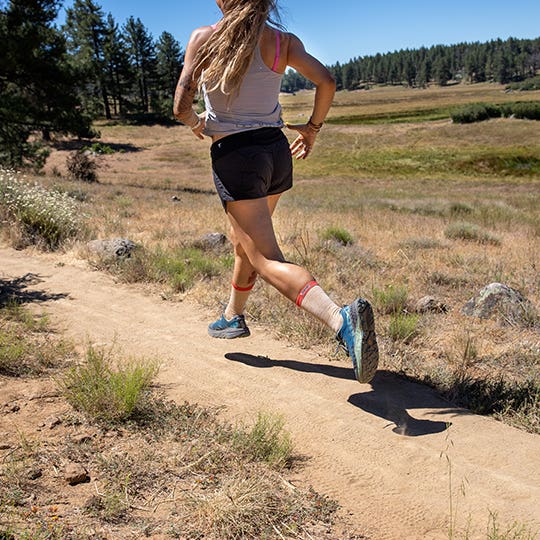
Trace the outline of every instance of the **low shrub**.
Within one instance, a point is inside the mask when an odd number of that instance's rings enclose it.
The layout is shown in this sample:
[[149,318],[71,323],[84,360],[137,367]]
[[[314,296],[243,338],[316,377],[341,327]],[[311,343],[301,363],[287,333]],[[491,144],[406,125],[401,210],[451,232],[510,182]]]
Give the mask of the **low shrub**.
[[108,145],[99,142],[95,142],[91,146],[84,148],[86,149],[83,150],[92,152],[94,154],[102,155],[107,154],[111,154],[116,153],[114,149]]
[[390,338],[394,341],[401,341],[407,343],[411,342],[419,333],[419,328],[420,316],[415,314],[398,313],[394,313],[391,317],[388,332]]
[[107,424],[116,424],[121,423],[129,419],[144,400],[146,393],[158,371],[158,364],[154,361],[131,359],[119,362],[114,361],[110,351],[99,350],[89,345],[86,353],[85,362],[81,365],[73,368],[57,379],[57,383],[65,399],[76,409],[94,421]]
[[482,244],[501,245],[501,240],[490,233],[482,229],[478,226],[474,224],[466,222],[457,222],[449,225],[444,232],[445,236],[450,239],[458,239],[470,241],[475,241]]
[[499,117],[502,115],[500,107],[496,105],[483,103],[474,103],[458,108],[451,112],[451,117],[454,123],[466,124],[467,123],[472,123]]
[[174,292],[184,292],[190,289],[197,280],[202,280],[217,276],[232,268],[234,260],[231,254],[218,256],[195,247],[180,247],[173,250],[164,250],[160,248],[149,250],[143,248],[135,250],[129,258],[117,259],[104,259],[93,262],[97,268],[109,271],[121,277],[127,283],[141,282],[154,282],[168,284]]
[[521,102],[513,104],[511,111],[512,115],[516,118],[523,119],[536,120],[540,120],[540,102]]
[[353,244],[353,238],[351,234],[343,228],[337,227],[329,227],[321,233],[321,238],[324,240],[328,240],[335,241],[344,246]]
[[250,430],[245,428],[237,430],[233,438],[233,444],[236,449],[245,454],[258,461],[263,461],[275,467],[279,468],[288,465],[291,460],[293,447],[289,434],[283,429],[284,425],[284,420],[281,416],[259,413],[256,421]]
[[89,183],[93,183],[98,182],[97,171],[97,163],[90,156],[87,150],[72,152],[65,161],[70,178],[77,181],[81,181]]
[[0,213],[4,214],[10,228],[14,225],[19,229],[22,238],[18,247],[35,244],[50,249],[56,249],[67,239],[76,237],[83,231],[83,224],[79,207],[76,201],[67,194],[47,190],[38,184],[30,185],[20,180],[18,174],[13,171],[0,169]]
[[451,117],[454,123],[459,123],[461,124],[479,122],[493,118],[506,117],[513,117],[521,119],[540,120],[540,102],[509,102],[501,104],[494,104],[476,103],[463,106],[451,112]]
[[531,91],[540,90],[540,75],[535,77],[528,78],[523,81],[513,83],[509,84],[506,88],[510,90],[525,91]]
[[383,314],[392,314],[402,312],[406,307],[408,296],[408,291],[406,287],[402,285],[387,285],[384,289],[374,288],[373,291],[373,295],[374,303],[379,312]]
[[49,322],[46,315],[36,316],[15,301],[9,301],[4,305],[0,306],[0,375],[15,377],[40,375],[50,369],[60,367],[73,353],[72,345],[64,340],[52,337]]

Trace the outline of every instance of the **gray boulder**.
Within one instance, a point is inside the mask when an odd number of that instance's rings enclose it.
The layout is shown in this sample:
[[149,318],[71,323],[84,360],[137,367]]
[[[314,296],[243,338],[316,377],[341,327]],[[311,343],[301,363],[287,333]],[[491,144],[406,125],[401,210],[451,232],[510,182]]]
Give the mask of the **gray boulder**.
[[87,247],[93,252],[105,257],[112,258],[129,258],[133,250],[137,247],[135,243],[130,240],[121,238],[113,238],[115,239],[103,240],[94,240],[87,243]]
[[216,232],[212,232],[204,235],[198,239],[193,243],[194,247],[204,250],[211,251],[219,251],[223,250],[228,247],[228,240],[227,236],[221,233]]
[[486,319],[494,317],[507,324],[530,325],[537,316],[536,311],[530,301],[523,296],[520,292],[506,285],[499,283],[491,283],[482,289],[477,296],[470,299],[462,309],[462,312],[467,315]]

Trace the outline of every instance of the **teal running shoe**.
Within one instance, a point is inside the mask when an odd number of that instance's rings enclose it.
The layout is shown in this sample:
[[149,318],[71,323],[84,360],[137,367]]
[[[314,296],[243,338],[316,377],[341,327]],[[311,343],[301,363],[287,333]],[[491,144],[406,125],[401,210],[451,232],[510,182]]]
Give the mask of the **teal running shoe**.
[[232,339],[242,337],[246,337],[250,335],[250,331],[245,321],[244,315],[236,315],[231,320],[227,320],[223,314],[220,319],[212,323],[208,327],[208,332],[211,337],[225,339]]
[[355,376],[359,383],[368,383],[374,376],[378,366],[379,353],[376,338],[373,311],[371,305],[366,300],[359,298],[349,305],[342,308],[341,312],[344,322],[336,337],[340,345],[352,360]]

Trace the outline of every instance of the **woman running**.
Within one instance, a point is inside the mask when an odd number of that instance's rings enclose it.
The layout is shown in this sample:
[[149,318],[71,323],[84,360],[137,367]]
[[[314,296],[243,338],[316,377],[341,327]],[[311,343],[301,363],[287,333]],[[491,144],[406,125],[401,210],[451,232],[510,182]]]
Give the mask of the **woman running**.
[[[309,156],[331,105],[335,91],[335,82],[330,72],[316,59],[307,53],[302,43],[295,35],[282,31],[276,0],[215,0],[224,15],[217,24],[201,27],[193,31],[186,49],[184,66],[178,82],[174,102],[174,116],[191,128],[195,136],[201,139],[206,135],[212,138],[211,155],[214,182],[230,224],[235,258],[229,302],[221,317],[208,326],[209,335],[218,338],[247,337],[250,333],[244,317],[244,308],[258,275],[287,298],[332,329],[339,343],[351,358],[357,380],[366,383],[374,376],[378,363],[378,352],[372,308],[362,297],[342,308],[334,304],[307,269],[286,261],[277,242],[271,218],[281,195],[292,187],[292,158],[305,159]],[[311,117],[306,124],[286,126],[299,134],[290,146],[284,134],[279,97],[282,77],[287,67],[292,67],[312,82],[316,89]],[[193,109],[193,101],[199,87],[204,97],[206,111],[199,116]]]

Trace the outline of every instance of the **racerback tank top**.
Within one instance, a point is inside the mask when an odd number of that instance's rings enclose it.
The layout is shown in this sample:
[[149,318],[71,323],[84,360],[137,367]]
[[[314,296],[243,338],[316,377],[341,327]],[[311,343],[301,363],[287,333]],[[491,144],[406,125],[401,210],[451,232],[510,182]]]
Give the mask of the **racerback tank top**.
[[[271,69],[264,63],[259,46],[257,46],[251,63],[236,95],[232,96],[225,94],[219,89],[208,92],[203,84],[203,93],[206,111],[206,126],[204,132],[208,136],[229,134],[266,127],[283,127],[284,124],[281,117],[281,106],[279,102],[282,74]],[[276,41],[276,59],[273,64],[275,70],[279,56],[279,32]]]

